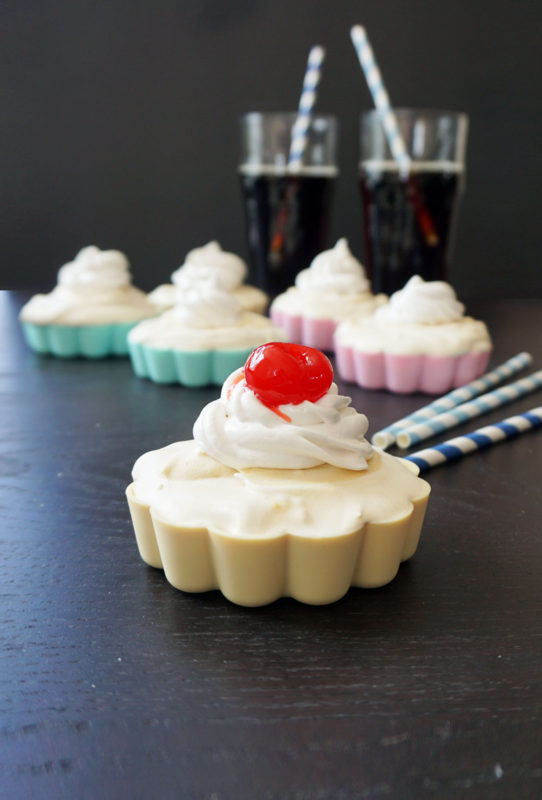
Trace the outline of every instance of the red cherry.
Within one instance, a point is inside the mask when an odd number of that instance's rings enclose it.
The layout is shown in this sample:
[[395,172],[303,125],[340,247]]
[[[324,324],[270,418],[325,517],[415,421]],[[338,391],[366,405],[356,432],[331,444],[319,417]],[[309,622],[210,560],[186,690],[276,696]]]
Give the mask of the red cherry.
[[333,370],[329,359],[317,349],[297,344],[277,342],[272,342],[260,346],[253,351],[246,362],[244,371],[246,384],[265,406],[272,408],[289,403],[296,405],[306,400],[315,402],[326,394],[333,380]]

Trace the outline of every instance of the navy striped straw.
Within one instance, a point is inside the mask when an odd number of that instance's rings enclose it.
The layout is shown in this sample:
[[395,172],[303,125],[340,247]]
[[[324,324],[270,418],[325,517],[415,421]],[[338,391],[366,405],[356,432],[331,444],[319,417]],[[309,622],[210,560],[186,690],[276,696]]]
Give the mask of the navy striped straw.
[[403,449],[416,445],[424,440],[476,417],[482,415],[542,388],[542,369],[531,375],[478,397],[453,409],[438,415],[422,423],[407,428],[399,433],[396,438],[398,446]]
[[422,472],[440,464],[461,458],[466,455],[481,449],[497,444],[531,430],[542,427],[542,405],[525,413],[507,418],[493,425],[486,426],[464,435],[447,441],[434,447],[422,450],[405,457],[406,459],[416,464]]
[[400,131],[396,116],[392,108],[388,93],[386,89],[365,30],[361,25],[354,25],[350,31],[351,39],[363,71],[376,108],[380,113],[382,123],[388,144],[394,159],[398,164],[403,174],[409,174],[411,160]]
[[289,171],[295,171],[301,168],[307,143],[307,133],[310,123],[311,115],[316,99],[316,91],[321,75],[321,68],[325,55],[325,50],[320,46],[314,46],[310,50],[296,119],[293,126],[288,165]]
[[373,444],[384,449],[394,443],[399,433],[415,424],[425,422],[426,420],[457,406],[479,395],[529,366],[532,362],[532,356],[526,352],[521,352],[479,378],[452,391],[375,433],[371,440]]

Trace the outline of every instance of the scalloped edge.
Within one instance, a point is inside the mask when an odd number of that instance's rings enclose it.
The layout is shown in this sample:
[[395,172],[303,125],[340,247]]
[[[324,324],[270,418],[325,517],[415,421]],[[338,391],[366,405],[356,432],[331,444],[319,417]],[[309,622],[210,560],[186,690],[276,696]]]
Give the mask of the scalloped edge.
[[330,352],[333,351],[333,340],[338,321],[331,319],[313,319],[299,315],[293,315],[271,306],[269,314],[272,321],[284,329],[287,333],[290,341]]
[[192,388],[196,388],[211,385],[222,385],[228,376],[235,370],[243,366],[255,346],[235,349],[192,351],[153,348],[147,345],[128,340],[128,348],[131,362],[136,375],[160,384],[179,384]]
[[407,355],[397,355],[385,353],[369,353],[357,351],[353,348],[335,343],[335,356],[338,373],[343,380],[355,383],[364,388],[377,390],[386,389],[394,393],[407,394],[419,392],[434,395],[439,395],[470,382],[485,372],[491,354],[491,350],[466,353],[455,356]]
[[59,358],[74,358],[81,357],[91,359],[99,359],[111,356],[128,356],[127,334],[142,320],[135,320],[130,322],[122,322],[103,325],[70,326],[64,325],[40,325],[29,322],[21,322],[24,338],[30,349],[41,355],[52,355]]
[[180,590],[193,593],[218,590],[229,600],[238,605],[252,607],[266,605],[286,595],[309,605],[329,604],[342,598],[351,587],[374,588],[388,584],[397,574],[400,564],[413,556],[418,545],[430,491],[429,485],[424,481],[426,493],[410,501],[410,511],[400,518],[387,522],[368,522],[351,534],[318,538],[308,538],[285,533],[276,536],[241,539],[201,528],[195,529],[171,525],[152,513],[151,507],[137,500],[133,483],[127,487],[126,494],[140,556],[150,566],[162,569],[170,584]]

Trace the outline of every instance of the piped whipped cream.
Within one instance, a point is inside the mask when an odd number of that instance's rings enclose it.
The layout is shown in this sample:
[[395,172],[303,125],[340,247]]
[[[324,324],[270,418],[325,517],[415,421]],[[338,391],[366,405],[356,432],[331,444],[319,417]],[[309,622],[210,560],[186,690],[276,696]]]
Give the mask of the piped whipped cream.
[[349,248],[346,238],[340,238],[334,248],[322,252],[314,258],[309,268],[301,271],[297,276],[295,283],[297,288],[304,292],[330,292],[341,294],[361,293],[370,291],[370,284],[366,277],[362,264],[354,257]]
[[171,274],[171,280],[176,286],[186,289],[199,282],[213,280],[222,290],[230,292],[240,286],[247,276],[247,267],[244,261],[236,255],[222,250],[221,246],[215,240],[202,247],[193,249],[187,254],[184,264]]
[[299,404],[284,404],[275,409],[266,407],[246,385],[242,368],[231,374],[223,386],[220,398],[204,407],[194,425],[193,436],[204,452],[234,469],[259,468],[284,469],[303,469],[325,464],[351,470],[365,470],[373,452],[371,445],[364,437],[368,427],[368,418],[351,407],[349,397],[339,395],[337,385],[333,383],[326,394],[316,402],[304,401]]
[[115,250],[101,250],[95,246],[88,246],[79,251],[74,260],[61,267],[58,273],[58,284],[62,286],[104,289],[121,287],[130,285],[131,281],[129,269],[129,263],[126,257],[122,252]]
[[461,319],[465,311],[465,306],[457,300],[456,294],[452,286],[443,281],[425,281],[418,275],[414,275],[401,290],[395,292],[390,298],[389,303],[378,308],[375,313],[375,318],[380,321],[387,321],[397,323],[411,323],[432,325],[453,322]]
[[212,328],[235,325],[241,317],[241,306],[239,300],[231,294],[223,290],[211,280],[194,285],[187,289],[177,289],[176,302],[172,310],[172,315],[176,317],[181,324],[194,328]]

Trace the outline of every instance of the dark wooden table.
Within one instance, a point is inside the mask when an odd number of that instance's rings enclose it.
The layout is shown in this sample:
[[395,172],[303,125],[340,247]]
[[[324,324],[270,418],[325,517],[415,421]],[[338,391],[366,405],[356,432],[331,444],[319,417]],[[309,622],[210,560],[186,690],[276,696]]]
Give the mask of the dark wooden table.
[[[143,565],[137,552],[124,496],[134,460],[143,452],[189,436],[200,407],[217,395],[217,389],[194,390],[158,386],[135,377],[127,360],[67,361],[36,357],[24,347],[16,319],[22,296],[1,294],[0,355],[1,687],[0,797],[5,798],[154,798],[342,800],[348,798],[542,798],[542,432],[535,432],[427,473],[433,489],[419,552],[390,585],[378,590],[351,590],[342,601],[327,607],[308,607],[286,598],[260,610],[235,607],[216,592],[192,596],[172,589],[161,573]],[[470,304],[472,310],[487,321],[495,337],[493,365],[526,348],[535,358],[533,369],[542,367],[542,299]],[[372,431],[420,405],[422,397],[400,397],[341,386],[370,417]],[[488,423],[542,403],[540,392],[483,418]]]

